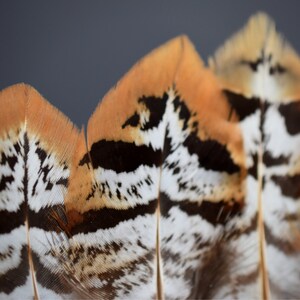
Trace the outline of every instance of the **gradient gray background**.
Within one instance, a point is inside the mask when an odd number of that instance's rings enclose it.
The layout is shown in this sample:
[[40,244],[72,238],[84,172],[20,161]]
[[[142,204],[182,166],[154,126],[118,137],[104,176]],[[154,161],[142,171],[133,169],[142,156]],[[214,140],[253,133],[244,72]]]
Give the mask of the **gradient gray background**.
[[278,28],[296,49],[300,51],[300,0],[279,1],[252,1],[216,1],[212,0],[202,1],[120,1],[66,0],[30,1],[0,0],[0,89],[18,82],[28,83],[35,87],[42,95],[63,112],[78,126],[85,124],[99,101],[105,94],[137,60],[159,45],[176,36],[183,33],[188,35],[205,61],[227,38],[244,24],[250,15],[258,11],[266,11],[276,22]]

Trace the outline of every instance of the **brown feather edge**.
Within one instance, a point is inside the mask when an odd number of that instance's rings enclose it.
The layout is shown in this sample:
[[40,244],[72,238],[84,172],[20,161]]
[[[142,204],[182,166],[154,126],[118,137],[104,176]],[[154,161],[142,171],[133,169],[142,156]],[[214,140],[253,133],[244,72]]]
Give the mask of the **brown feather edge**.
[[28,129],[30,133],[41,137],[41,142],[50,153],[54,152],[61,162],[64,160],[68,163],[70,163],[74,154],[79,136],[79,132],[75,125],[62,113],[42,97],[34,88],[27,86],[27,94],[28,100],[26,117]]
[[300,58],[296,52],[276,29],[274,22],[269,16],[262,12],[258,12],[250,18],[245,26],[230,38],[217,50],[213,56],[209,58],[209,67],[217,76],[221,85],[227,89],[244,95],[250,98],[252,95],[251,85],[250,85],[252,73],[248,68],[241,68],[240,62],[245,61],[256,61],[260,56],[263,49],[267,53],[272,53],[273,58],[282,66],[289,71],[281,85],[283,87],[281,98],[281,102],[297,101],[300,97]]
[[213,139],[226,146],[230,152],[233,159],[236,163],[243,166],[245,162],[245,158],[243,152],[243,147],[241,131],[238,125],[238,119],[235,113],[231,114],[231,108],[226,98],[222,92],[221,86],[216,77],[211,70],[205,67],[200,57],[191,42],[187,39],[183,38],[183,55],[176,75],[175,84],[177,89],[191,112],[196,114],[196,119],[190,119],[190,126],[194,121],[198,121],[201,126],[197,136],[202,140]]
[[[179,36],[162,45],[151,52],[139,61],[129,70],[116,85],[116,86],[107,93],[89,120],[87,130],[87,134],[88,146],[90,147],[92,143],[101,139],[114,140],[120,140],[128,142],[134,142],[137,144],[143,144],[142,138],[135,132],[129,128],[121,129],[121,126],[126,119],[134,113],[138,106],[137,99],[143,96],[161,96],[167,89],[172,87],[174,76],[181,53],[182,41],[183,37]],[[158,69],[152,66],[160,66]],[[117,113],[114,108],[118,107]]]
[[25,117],[26,97],[26,93],[24,92],[25,88],[25,84],[20,84],[18,85],[11,86],[4,89],[0,92],[0,137],[3,139],[7,138],[7,134],[10,132],[17,132],[20,128],[21,124],[24,123]]
[[23,83],[19,83],[8,87],[0,92],[0,136],[5,134],[13,128],[19,127],[22,122],[26,123],[29,133],[41,137],[41,141],[47,151],[56,153],[60,160],[65,160],[69,163],[74,152],[79,133],[78,130],[70,120],[46,100],[31,86]]

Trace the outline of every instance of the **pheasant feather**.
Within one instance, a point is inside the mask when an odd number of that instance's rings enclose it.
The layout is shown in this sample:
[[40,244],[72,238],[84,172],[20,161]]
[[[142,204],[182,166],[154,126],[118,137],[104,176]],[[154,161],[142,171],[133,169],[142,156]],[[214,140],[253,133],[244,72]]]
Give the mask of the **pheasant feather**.
[[251,18],[245,28],[222,46],[209,61],[209,67],[205,66],[192,44],[186,36],[177,37],[151,52],[136,64],[103,99],[88,122],[86,135],[78,130],[32,88],[26,85],[16,85],[1,91],[0,98],[0,298],[33,297],[37,299],[86,298],[113,299],[266,299],[299,298],[300,266],[299,221],[300,170],[300,60],[295,52],[276,31],[274,24],[266,15],[260,13]]

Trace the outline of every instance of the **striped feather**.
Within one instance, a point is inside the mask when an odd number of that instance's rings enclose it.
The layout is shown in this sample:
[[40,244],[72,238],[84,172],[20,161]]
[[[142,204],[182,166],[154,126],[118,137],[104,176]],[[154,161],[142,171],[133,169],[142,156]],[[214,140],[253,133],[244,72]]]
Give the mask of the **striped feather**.
[[0,208],[1,236],[0,255],[0,295],[16,298],[23,295],[39,298],[160,299],[293,299],[299,297],[300,256],[299,238],[300,118],[299,86],[300,65],[298,56],[276,31],[273,22],[262,13],[250,18],[246,27],[221,47],[206,67],[186,36],[182,36],[174,39],[150,53],[134,66],[104,98],[88,122],[86,138],[83,132],[79,134],[67,120],[47,103],[30,86],[18,85],[4,90],[0,96],[0,185],[1,189]]
[[[179,37],[154,51],[142,60],[109,92],[90,119],[87,130],[87,150],[84,139],[78,148],[82,150],[82,154],[77,153],[74,172],[71,171],[69,193],[66,198],[66,205],[70,226],[68,230],[71,238],[58,249],[58,253],[63,252],[61,260],[83,294],[107,298],[168,298],[172,299],[192,298],[194,291],[196,271],[207,266],[206,256],[224,239],[225,226],[232,216],[238,214],[243,207],[241,182],[243,177],[240,167],[242,144],[233,121],[237,117],[231,115],[229,106],[212,73],[206,69],[191,43],[186,37]],[[224,126],[222,133],[216,124]],[[153,65],[160,65],[154,71]]]
[[[274,23],[264,14],[258,14],[250,19],[246,27],[239,33],[225,44],[211,61],[211,66],[218,78],[229,101],[239,116],[239,126],[243,137],[244,151],[246,158],[247,175],[245,179],[245,210],[242,216],[244,223],[247,219],[246,215],[254,206],[256,211],[252,213],[252,218],[256,219],[255,226],[250,226],[247,235],[241,234],[234,240],[237,253],[247,245],[256,250],[248,257],[252,265],[257,271],[255,275],[250,269],[243,274],[252,280],[241,282],[237,281],[234,288],[237,298],[243,298],[251,294],[255,288],[258,292],[252,296],[264,299],[292,299],[299,298],[300,290],[299,285],[300,275],[299,220],[300,180],[300,89],[300,59],[293,50],[276,31]],[[222,298],[229,291],[234,289],[226,288],[222,294],[217,294]],[[233,272],[232,277],[236,276]]]
[[3,90],[0,95],[0,229],[0,259],[0,298],[8,297],[12,299],[29,298],[58,298],[71,292],[70,288],[61,282],[58,275],[60,267],[56,258],[51,255],[49,242],[55,237],[57,229],[50,216],[53,211],[59,214],[64,208],[64,197],[69,176],[70,160],[78,134],[70,122],[48,103],[32,88],[22,83]]

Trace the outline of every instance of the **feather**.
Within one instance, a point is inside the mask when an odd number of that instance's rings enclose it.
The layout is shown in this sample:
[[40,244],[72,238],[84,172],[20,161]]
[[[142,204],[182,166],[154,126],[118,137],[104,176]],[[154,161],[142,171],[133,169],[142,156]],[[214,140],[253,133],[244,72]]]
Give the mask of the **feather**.
[[[300,109],[298,81],[300,69],[298,56],[276,31],[273,22],[261,12],[250,19],[245,28],[226,43],[210,60],[207,68],[186,36],[177,37],[151,52],[135,65],[103,99],[89,120],[86,134],[80,133],[62,116],[41,98],[33,89],[26,86],[15,86],[3,91],[0,97],[0,106],[4,108],[0,114],[1,160],[1,208],[6,215],[21,208],[20,203],[26,203],[26,212],[30,211],[32,202],[44,204],[48,222],[38,236],[40,246],[35,248],[35,231],[41,224],[33,224],[29,213],[22,220],[21,245],[28,249],[23,260],[29,263],[23,268],[30,276],[26,287],[13,280],[13,289],[7,291],[9,277],[4,269],[0,278],[0,287],[4,293],[16,298],[15,292],[18,288],[37,298],[65,297],[115,299],[242,299],[297,298],[299,294],[299,239],[300,117]],[[37,186],[27,184],[29,155],[37,146],[43,149],[55,175],[51,183],[55,188],[53,194],[49,193],[41,170],[44,165],[37,160],[29,178],[36,178]],[[5,267],[9,265],[10,249],[8,245],[1,253]],[[50,287],[42,278],[51,273],[58,274]],[[43,193],[43,198],[35,199],[33,191],[38,187]],[[6,217],[2,226],[17,227]],[[19,160],[23,162],[19,170],[21,174],[13,173]],[[40,204],[36,205],[36,213],[44,217]],[[15,180],[25,187],[18,191]],[[21,146],[22,150],[12,150],[16,143]],[[20,193],[13,200],[10,193]],[[14,113],[17,101],[19,114]],[[49,120],[42,114],[49,111]],[[34,256],[43,263],[37,265]],[[23,200],[22,193],[30,196]],[[62,181],[69,184],[60,187]]]
[[[78,283],[77,288],[102,298],[190,298],[194,283],[194,273],[204,263],[199,263],[205,255],[214,249],[216,243],[223,235],[222,229],[230,216],[238,213],[242,207],[241,176],[240,168],[234,158],[238,161],[241,149],[241,141],[230,137],[236,133],[234,122],[228,119],[230,108],[212,73],[205,68],[190,41],[184,36],[170,41],[147,56],[132,69],[103,100],[89,121],[87,132],[87,150],[84,139],[77,149],[82,149],[82,153],[77,152],[74,173],[71,170],[69,192],[65,201],[70,226],[69,231],[70,238],[56,253],[62,253],[66,270],[72,270],[73,281]],[[215,123],[222,123],[223,131],[219,131]],[[153,64],[161,67],[153,70]],[[209,158],[211,153],[218,154]]]
[[[265,15],[261,13],[250,19],[246,27],[239,33],[226,43],[224,47],[217,51],[216,55],[210,62],[210,66],[216,75],[230,103],[239,116],[239,125],[243,138],[243,146],[246,160],[247,175],[245,181],[245,208],[241,217],[244,224],[251,215],[257,219],[256,224],[247,235],[243,234],[236,238],[236,252],[244,248],[244,244],[257,248],[259,255],[253,253],[251,260],[252,265],[257,266],[258,274],[249,281],[244,283],[238,282],[234,287],[238,298],[243,298],[249,295],[254,298],[252,283],[255,283],[258,293],[262,299],[274,298],[279,299],[298,298],[300,293],[299,284],[300,259],[299,236],[300,164],[300,96],[299,91],[300,75],[300,59],[293,50],[276,31],[274,23]],[[237,281],[235,273],[230,273],[232,277]],[[250,277],[250,271],[243,274]]]
[[55,233],[56,229],[49,218],[49,211],[55,211],[59,214],[63,210],[64,196],[69,175],[70,159],[78,135],[76,130],[66,118],[48,103],[32,88],[22,83],[3,90],[0,95],[0,226],[1,230],[0,257],[0,298],[9,296],[14,299],[27,298],[58,298],[59,295],[67,294],[71,291],[60,282],[57,276],[59,268],[58,262],[55,257],[51,257],[49,242]]

